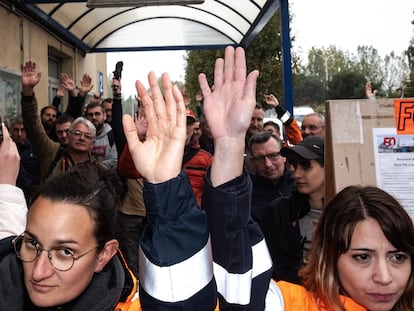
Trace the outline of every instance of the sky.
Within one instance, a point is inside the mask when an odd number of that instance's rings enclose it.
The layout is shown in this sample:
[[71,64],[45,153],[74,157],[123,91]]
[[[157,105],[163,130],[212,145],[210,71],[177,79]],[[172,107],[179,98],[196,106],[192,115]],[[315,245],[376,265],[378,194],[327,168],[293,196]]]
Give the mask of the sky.
[[[317,48],[326,48],[330,45],[334,45],[338,48],[355,53],[359,45],[371,46],[377,49],[380,55],[384,56],[393,51],[399,55],[408,47],[410,39],[414,37],[414,27],[411,23],[414,18],[414,0],[408,0],[289,0],[289,10],[293,17],[290,26],[292,35],[296,37],[293,47],[294,51],[302,55],[302,59],[306,60],[307,53],[313,46]],[[123,92],[125,97],[135,94],[135,80],[140,80],[147,86],[147,73],[153,69],[158,76],[167,71],[173,81],[184,81],[185,64],[183,51],[162,51],[160,52],[139,52],[107,53],[108,74],[114,70],[116,62],[120,60],[124,62],[122,81]]]

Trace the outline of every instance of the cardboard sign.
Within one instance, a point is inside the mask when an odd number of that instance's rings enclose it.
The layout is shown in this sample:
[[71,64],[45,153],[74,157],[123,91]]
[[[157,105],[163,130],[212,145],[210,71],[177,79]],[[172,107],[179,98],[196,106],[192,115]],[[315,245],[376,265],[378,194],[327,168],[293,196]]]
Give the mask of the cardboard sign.
[[414,98],[408,99],[398,99],[394,100],[394,112],[397,134],[401,135],[402,134],[414,134]]

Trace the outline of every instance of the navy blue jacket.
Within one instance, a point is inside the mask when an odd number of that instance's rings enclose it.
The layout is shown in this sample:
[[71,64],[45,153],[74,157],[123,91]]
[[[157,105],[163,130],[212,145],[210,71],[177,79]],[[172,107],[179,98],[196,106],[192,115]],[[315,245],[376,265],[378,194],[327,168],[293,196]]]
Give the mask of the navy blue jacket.
[[252,207],[251,207],[253,219],[258,222],[263,231],[262,221],[266,212],[271,206],[271,202],[280,197],[290,197],[295,189],[295,185],[294,178],[292,171],[285,167],[285,172],[281,177],[277,186],[269,179],[258,175],[250,175],[253,183],[252,198]]

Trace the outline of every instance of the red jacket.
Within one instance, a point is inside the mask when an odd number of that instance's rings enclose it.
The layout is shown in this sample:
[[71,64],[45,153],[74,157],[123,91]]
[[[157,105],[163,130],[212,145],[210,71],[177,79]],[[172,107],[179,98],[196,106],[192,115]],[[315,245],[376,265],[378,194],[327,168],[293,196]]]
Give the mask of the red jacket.
[[133,179],[137,179],[142,177],[140,173],[136,170],[133,160],[128,148],[128,145],[125,145],[125,146],[118,161],[118,173],[121,177]]
[[[183,161],[183,169],[189,178],[191,186],[195,195],[198,205],[201,206],[201,200],[204,184],[204,180],[206,173],[212,162],[213,156],[205,150],[202,150],[197,142],[192,141],[186,148]],[[140,173],[136,169],[127,145],[125,147],[118,162],[118,174],[122,177],[137,179],[142,177]]]

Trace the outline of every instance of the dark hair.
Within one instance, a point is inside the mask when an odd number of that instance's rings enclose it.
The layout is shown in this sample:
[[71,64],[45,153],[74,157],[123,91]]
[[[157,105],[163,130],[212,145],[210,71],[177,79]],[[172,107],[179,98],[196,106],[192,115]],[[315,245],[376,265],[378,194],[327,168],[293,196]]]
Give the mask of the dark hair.
[[263,128],[264,128],[269,125],[274,127],[277,131],[278,132],[280,132],[280,128],[279,124],[278,124],[275,122],[271,120],[267,121],[266,121],[263,126]]
[[74,120],[75,119],[71,116],[67,114],[62,114],[61,116],[57,118],[55,124],[58,125],[56,124],[61,124],[69,122],[72,123]]
[[45,112],[47,109],[51,109],[55,110],[56,113],[58,113],[58,111],[56,107],[52,105],[49,105],[42,107],[40,111],[40,115],[42,116]]
[[204,114],[202,114],[199,116],[199,120],[200,124],[207,124],[207,120]]
[[263,110],[263,108],[261,104],[257,103],[256,102],[255,109],[259,109]]
[[111,98],[106,98],[102,100],[101,104],[103,107],[103,104],[107,102],[108,103],[112,104],[113,103],[113,99]]
[[117,215],[125,194],[125,189],[119,177],[115,171],[105,168],[101,165],[97,164],[84,164],[64,173],[48,178],[45,183],[41,185],[32,198],[30,206],[39,197],[46,198],[56,203],[63,202],[73,204],[80,205],[86,208],[91,216],[95,221],[94,235],[99,245],[98,249],[102,250],[106,242],[117,237]]
[[105,110],[100,102],[91,102],[93,103],[89,103],[86,107],[86,111],[88,111],[88,110],[96,107],[100,107],[102,110],[102,112],[105,112]]
[[269,131],[261,131],[251,136],[248,142],[248,149],[251,154],[252,154],[252,148],[254,144],[262,144],[266,142],[270,139],[272,138],[276,140],[281,148],[283,147],[283,141],[278,137],[274,135]]
[[348,186],[338,193],[323,210],[322,214],[312,238],[312,242],[307,264],[300,272],[305,287],[309,290],[314,292],[317,299],[322,301],[326,309],[339,310],[344,310],[339,297],[341,285],[339,279],[337,265],[340,256],[348,251],[355,228],[358,223],[372,217],[378,223],[387,239],[397,250],[405,252],[411,256],[411,274],[405,291],[401,298],[394,307],[392,311],[412,310],[414,297],[413,267],[414,263],[414,230],[413,223],[410,217],[398,201],[385,191],[373,186]]

